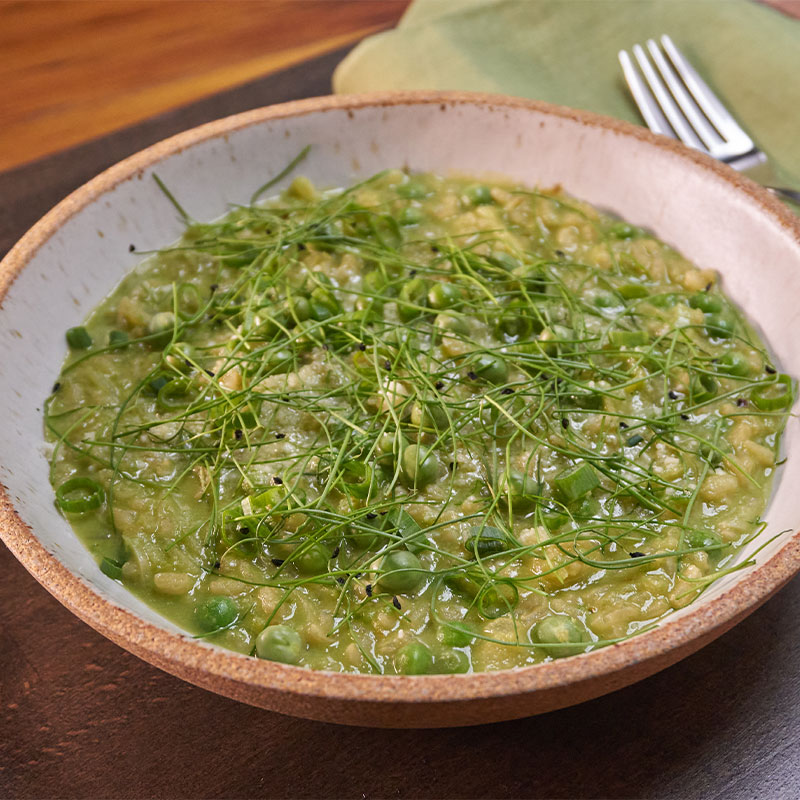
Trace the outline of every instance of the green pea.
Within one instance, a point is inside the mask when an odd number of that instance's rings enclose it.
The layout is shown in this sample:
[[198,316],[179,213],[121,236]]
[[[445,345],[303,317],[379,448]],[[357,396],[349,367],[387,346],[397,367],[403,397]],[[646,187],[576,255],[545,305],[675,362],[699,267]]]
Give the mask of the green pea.
[[427,304],[428,281],[421,278],[415,278],[404,284],[400,292],[398,307],[398,313],[402,321],[407,322],[422,314]]
[[92,338],[86,329],[82,326],[77,326],[67,330],[66,335],[67,342],[70,348],[77,349],[86,349],[92,346]]
[[437,638],[445,645],[452,647],[466,647],[474,641],[474,632],[469,624],[464,622],[450,622],[441,627]]
[[485,353],[478,356],[472,366],[471,371],[480,378],[494,384],[498,384],[505,383],[508,377],[508,367],[505,361],[499,356],[489,353]]
[[436,654],[433,665],[435,672],[441,674],[463,674],[469,672],[471,666],[469,656],[464,652],[460,650],[446,650]]
[[485,185],[476,184],[469,187],[465,190],[465,196],[471,204],[476,205],[488,204],[493,202],[492,196],[489,187]]
[[720,357],[717,364],[719,371],[735,377],[745,377],[749,375],[751,371],[751,366],[747,359],[741,354],[734,352],[729,352]]
[[365,293],[377,295],[383,295],[387,287],[387,282],[384,274],[377,269],[366,274],[362,281],[362,288]]
[[110,345],[120,347],[126,345],[129,341],[129,337],[127,333],[117,330],[113,330],[109,332],[108,341]]
[[158,312],[150,318],[147,329],[149,334],[154,336],[153,340],[155,343],[164,344],[168,342],[172,337],[175,325],[175,315],[171,312]]
[[324,573],[328,571],[328,565],[331,555],[331,551],[324,545],[314,543],[303,551],[297,558],[293,560],[300,572],[311,575],[316,575]]
[[422,585],[427,574],[416,555],[405,549],[398,549],[390,552],[381,560],[381,575],[378,581],[380,588],[385,591],[393,594],[413,592]]
[[436,316],[434,320],[433,326],[436,332],[440,335],[449,335],[454,334],[458,336],[467,336],[469,329],[466,321],[463,317],[448,313],[441,313]]
[[457,305],[462,299],[462,292],[455,284],[438,281],[431,288],[428,293],[428,302],[431,307],[438,309],[450,308]]
[[721,311],[723,307],[722,301],[718,296],[704,292],[700,292],[691,296],[688,301],[690,307],[702,310],[705,313],[716,313]]
[[422,222],[424,215],[421,209],[409,206],[402,211],[399,220],[401,226],[411,226],[416,225]]
[[401,649],[395,654],[394,661],[396,670],[400,673],[408,675],[417,675],[429,673],[433,666],[433,658],[428,647],[420,642],[412,642]]
[[321,286],[314,289],[311,293],[309,302],[311,318],[316,321],[324,321],[342,312],[341,305],[331,290]]
[[266,628],[259,633],[256,639],[256,653],[259,658],[287,664],[296,664],[301,658],[304,643],[300,635],[290,627],[283,625],[274,625]]
[[292,370],[294,365],[294,357],[292,351],[286,348],[279,348],[268,353],[264,359],[265,366],[270,374],[286,373]]
[[408,484],[417,488],[421,488],[435,480],[439,471],[439,464],[435,454],[416,444],[411,444],[404,449],[401,459],[401,468],[402,474]]
[[302,295],[294,295],[289,301],[288,305],[292,323],[296,323],[303,322],[309,319],[311,315],[311,306],[308,298]]
[[508,474],[506,490],[506,498],[515,510],[524,510],[536,504],[542,493],[542,488],[538,481],[523,473],[513,471]]
[[565,657],[579,654],[586,649],[585,631],[579,623],[571,617],[566,615],[551,615],[537,622],[531,632],[531,638],[534,643],[538,643],[547,654],[555,658]]
[[735,330],[735,321],[730,317],[715,313],[706,314],[705,328],[707,335],[711,337],[722,338],[730,338],[733,334]]
[[609,235],[613,238],[624,240],[630,239],[636,237],[638,234],[638,230],[624,222],[618,222],[613,224],[612,224],[608,231]]
[[445,409],[440,403],[429,400],[423,402],[415,401],[411,410],[411,423],[416,426],[429,429],[434,428],[443,428],[447,425],[448,421],[447,413]]
[[228,597],[215,597],[206,601],[196,609],[196,614],[197,620],[206,631],[216,630],[230,625],[236,618],[238,611],[234,601]]

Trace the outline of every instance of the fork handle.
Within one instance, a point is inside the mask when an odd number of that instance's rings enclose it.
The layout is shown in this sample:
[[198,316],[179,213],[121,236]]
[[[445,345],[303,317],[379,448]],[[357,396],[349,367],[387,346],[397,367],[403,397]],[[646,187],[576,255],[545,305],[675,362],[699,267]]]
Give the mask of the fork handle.
[[783,187],[767,186],[766,188],[775,194],[796,204],[800,205],[800,191]]

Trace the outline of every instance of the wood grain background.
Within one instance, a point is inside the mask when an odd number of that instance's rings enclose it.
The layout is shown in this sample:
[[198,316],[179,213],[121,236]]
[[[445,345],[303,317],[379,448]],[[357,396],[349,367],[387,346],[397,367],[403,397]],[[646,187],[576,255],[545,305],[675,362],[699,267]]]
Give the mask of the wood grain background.
[[209,0],[189,2],[185,0],[0,0],[0,170],[49,154],[183,104],[356,41],[377,30],[394,25],[410,0]]

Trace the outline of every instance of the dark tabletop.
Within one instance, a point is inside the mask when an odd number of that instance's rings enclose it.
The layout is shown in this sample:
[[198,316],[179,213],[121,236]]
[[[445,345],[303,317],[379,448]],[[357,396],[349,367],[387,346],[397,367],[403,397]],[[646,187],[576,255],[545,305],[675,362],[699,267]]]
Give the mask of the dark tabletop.
[[[53,600],[0,544],[0,798],[78,797],[231,798],[243,797],[692,798],[715,800],[800,799],[800,586],[797,579],[743,623],[699,653],[640,684],[580,706],[521,721],[462,729],[411,731],[368,730],[298,720],[242,705],[189,685],[150,666],[101,637]],[[32,164],[0,174],[0,255],[55,202],[106,166],[170,134],[214,118],[262,105],[329,92],[331,71],[343,53],[334,53]]]

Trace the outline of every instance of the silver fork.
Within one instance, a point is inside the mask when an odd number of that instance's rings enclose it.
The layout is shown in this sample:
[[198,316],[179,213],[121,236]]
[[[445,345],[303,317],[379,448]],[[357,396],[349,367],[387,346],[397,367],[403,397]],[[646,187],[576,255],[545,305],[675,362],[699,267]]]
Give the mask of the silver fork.
[[637,44],[632,48],[640,73],[626,50],[619,51],[618,56],[626,82],[647,125],[653,132],[679,139],[687,145],[723,162],[763,184],[772,191],[795,203],[800,203],[800,191],[771,185],[776,179],[768,163],[766,154],[758,148],[667,35],[660,36],[662,48],[651,38],[646,44],[650,59],[642,46]]

